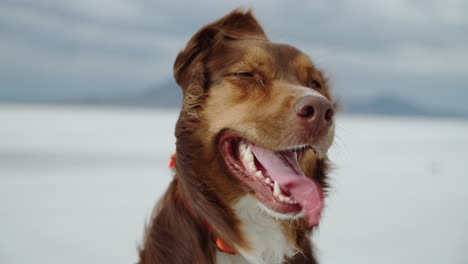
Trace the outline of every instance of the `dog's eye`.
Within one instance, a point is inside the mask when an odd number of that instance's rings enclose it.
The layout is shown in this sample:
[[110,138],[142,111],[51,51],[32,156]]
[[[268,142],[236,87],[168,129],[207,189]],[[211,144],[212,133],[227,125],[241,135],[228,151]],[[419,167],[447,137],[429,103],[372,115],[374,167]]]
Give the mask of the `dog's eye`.
[[310,85],[311,88],[316,89],[320,89],[322,87],[319,81],[315,80],[312,80],[309,85]]
[[234,74],[237,76],[240,77],[250,78],[255,77],[254,73],[250,72],[239,72]]

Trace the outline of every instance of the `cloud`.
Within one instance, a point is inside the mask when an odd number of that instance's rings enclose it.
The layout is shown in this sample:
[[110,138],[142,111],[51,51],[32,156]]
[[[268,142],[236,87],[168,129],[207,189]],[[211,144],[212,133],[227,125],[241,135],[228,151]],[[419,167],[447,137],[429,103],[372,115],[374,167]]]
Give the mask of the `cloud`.
[[[0,30],[5,39],[0,44],[0,70],[5,75],[22,75],[26,78],[38,78],[67,79],[71,82],[79,82],[83,83],[81,91],[105,89],[113,89],[119,84],[132,82],[141,89],[171,74],[171,63],[166,63],[176,55],[177,43],[181,42],[177,37],[168,35],[161,41],[162,37],[144,30],[133,30],[112,26],[112,23],[97,23],[84,19],[78,22],[74,19],[68,19],[60,16],[42,12],[30,8],[14,7],[1,8],[0,21],[4,26]],[[107,85],[96,87],[89,85],[97,80],[101,85],[107,81]],[[76,86],[66,86],[62,90],[65,94],[68,89],[76,89]],[[43,87],[46,93],[50,87]]]
[[[468,2],[460,0],[437,1],[433,0],[388,1],[382,0],[303,1],[288,2],[256,1],[204,1],[102,0],[8,0],[0,3],[0,31],[3,40],[0,44],[0,77],[9,79],[8,85],[9,93],[13,95],[16,89],[24,94],[33,89],[56,92],[57,81],[76,84],[62,87],[61,92],[71,94],[105,92],[119,87],[123,90],[140,89],[171,76],[172,64],[177,53],[198,28],[238,6],[253,7],[256,14],[273,40],[292,44],[307,52],[321,65],[330,70],[335,77],[338,90],[346,96],[357,94],[370,94],[367,87],[356,86],[352,93],[342,88],[349,82],[359,83],[367,78],[383,82],[400,78],[402,91],[413,96],[424,88],[413,85],[427,78],[439,83],[443,80],[452,80],[455,86],[447,88],[458,92],[467,81],[468,39],[468,19],[465,13],[468,8]],[[10,76],[21,76],[31,82],[20,81]],[[389,89],[384,85],[376,90]],[[29,87],[31,83],[37,83],[35,88]]]
[[468,60],[468,53],[466,49],[459,48],[451,49],[441,49],[423,46],[416,44],[400,44],[402,45],[382,50],[372,50],[368,51],[356,50],[352,50],[341,48],[330,49],[322,46],[307,45],[303,45],[305,51],[312,55],[320,64],[325,64],[326,68],[330,68],[340,72],[367,72],[367,74],[371,74],[375,73],[381,75],[385,73],[392,73],[393,75],[412,76],[422,78],[427,76],[440,75],[450,78],[466,78],[468,81],[466,61]]

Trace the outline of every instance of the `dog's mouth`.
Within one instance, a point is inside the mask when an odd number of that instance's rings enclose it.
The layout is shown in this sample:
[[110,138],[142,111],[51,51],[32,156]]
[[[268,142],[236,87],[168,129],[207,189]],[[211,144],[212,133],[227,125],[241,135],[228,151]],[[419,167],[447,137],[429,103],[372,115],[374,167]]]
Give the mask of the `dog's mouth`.
[[309,226],[314,226],[318,224],[323,205],[323,190],[319,183],[310,178],[306,177],[299,163],[305,152],[310,149],[319,152],[317,148],[307,145],[292,146],[283,150],[275,151],[264,148],[234,134],[228,133],[224,133],[220,140],[220,150],[225,162],[231,173],[243,183],[256,197],[265,207],[274,212],[274,214],[286,217],[292,217],[301,215],[304,213]]

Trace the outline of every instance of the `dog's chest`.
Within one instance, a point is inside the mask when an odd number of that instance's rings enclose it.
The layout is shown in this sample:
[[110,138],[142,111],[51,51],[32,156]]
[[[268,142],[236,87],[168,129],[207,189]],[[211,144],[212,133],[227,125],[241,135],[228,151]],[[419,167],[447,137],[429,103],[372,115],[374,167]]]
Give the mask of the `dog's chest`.
[[286,237],[279,223],[257,206],[257,200],[251,196],[247,195],[241,199],[234,207],[238,217],[242,224],[241,229],[245,238],[252,249],[248,250],[236,247],[238,254],[234,255],[217,251],[216,263],[230,263],[234,264],[249,263],[254,263],[258,264],[267,263],[283,263],[285,258],[293,256],[297,251],[292,244]]

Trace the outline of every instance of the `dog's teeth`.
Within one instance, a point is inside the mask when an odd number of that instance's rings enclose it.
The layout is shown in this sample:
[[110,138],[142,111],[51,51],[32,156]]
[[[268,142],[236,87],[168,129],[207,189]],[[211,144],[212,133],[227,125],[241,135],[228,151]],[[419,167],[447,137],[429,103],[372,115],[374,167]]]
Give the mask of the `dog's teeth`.
[[280,194],[279,194],[277,198],[278,198],[278,200],[284,203],[292,204],[296,204],[298,203],[291,198],[292,197],[287,196],[282,193]]
[[256,172],[257,170],[257,169],[253,161],[252,161],[248,163],[248,170],[251,172]]
[[265,178],[264,182],[268,185],[271,185],[272,183],[270,179],[271,178]]
[[254,174],[257,179],[263,179],[264,177],[261,171],[258,171]]
[[253,154],[251,152],[247,152],[247,150],[244,155],[245,159],[248,161],[253,161]]
[[246,148],[246,145],[242,140],[239,144],[239,150],[242,152],[244,152]]
[[286,196],[282,194],[278,194],[280,195],[278,197],[281,202],[288,202],[289,200],[290,199]]
[[239,149],[242,150],[246,150],[244,149],[248,146],[247,145],[246,146],[244,141],[241,141],[239,144]]
[[247,147],[246,148],[243,153],[243,156],[246,161],[253,161],[253,155],[249,146]]
[[279,196],[281,193],[281,191],[279,185],[277,181],[275,181],[274,184],[274,190],[273,192],[274,196],[279,197]]

